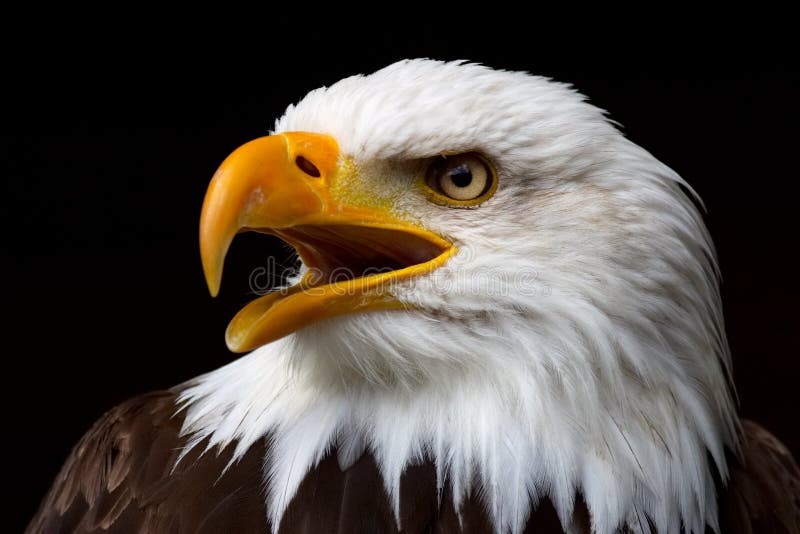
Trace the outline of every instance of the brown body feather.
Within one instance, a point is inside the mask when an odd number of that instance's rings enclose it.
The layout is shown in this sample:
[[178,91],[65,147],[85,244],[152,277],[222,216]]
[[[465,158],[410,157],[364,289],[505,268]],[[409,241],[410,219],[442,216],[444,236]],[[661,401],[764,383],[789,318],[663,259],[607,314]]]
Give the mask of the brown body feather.
[[[262,475],[266,439],[259,442],[225,471],[234,447],[203,453],[202,443],[175,465],[186,440],[180,434],[183,415],[176,415],[176,392],[159,392],[135,398],[106,413],[76,445],[26,531],[30,533],[155,532],[269,532]],[[373,456],[366,454],[346,471],[340,469],[333,450],[306,476],[284,514],[278,531],[283,534],[354,533],[390,533],[398,531],[392,509]],[[742,465],[732,465],[729,487],[720,494],[721,532],[746,533],[800,533],[800,471],[789,453],[772,435],[753,423],[743,422],[745,442]],[[441,495],[437,493],[434,465],[427,463],[408,467],[401,480],[400,517],[402,532],[447,534],[492,532],[490,521],[477,495],[470,496],[462,506],[460,522],[446,485]],[[525,533],[563,532],[550,502],[541,502],[527,522]],[[589,517],[585,504],[579,499],[571,525],[574,532],[589,532]]]
[[230,458],[232,450],[202,454],[203,446],[197,447],[175,465],[185,440],[179,436],[183,416],[176,416],[175,393],[161,392],[144,395],[125,402],[102,416],[74,448],[27,530],[32,533],[157,532],[266,532],[264,499],[261,490],[261,467],[264,454],[263,445],[255,445],[230,471],[222,473]]
[[754,422],[742,420],[744,442],[742,460],[731,466],[730,480],[720,502],[721,531],[739,534],[758,534],[762,533],[791,534],[800,534],[800,471],[791,454],[777,438]]

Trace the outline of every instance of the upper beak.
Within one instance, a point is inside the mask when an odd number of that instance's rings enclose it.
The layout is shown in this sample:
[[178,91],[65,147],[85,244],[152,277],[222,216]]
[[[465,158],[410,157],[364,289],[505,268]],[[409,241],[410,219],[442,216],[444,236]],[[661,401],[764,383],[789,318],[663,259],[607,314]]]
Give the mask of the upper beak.
[[261,228],[282,228],[304,222],[316,216],[326,214],[333,215],[327,185],[337,166],[338,148],[334,139],[325,135],[301,133],[291,133],[255,139],[238,148],[223,163],[212,178],[202,207],[200,230],[200,249],[206,280],[212,296],[217,296],[220,286],[224,259],[233,237],[242,229]]
[[[392,216],[383,209],[340,202],[332,194],[332,186],[339,173],[339,149],[334,138],[322,134],[294,132],[255,139],[235,150],[218,169],[207,190],[200,221],[200,251],[207,284],[213,297],[219,291],[225,255],[235,235],[244,229],[276,234],[294,246],[304,263],[311,268],[301,283],[285,292],[275,292],[259,298],[242,309],[231,322],[226,333],[226,341],[231,350],[241,352],[260,346],[317,321],[353,311],[405,308],[392,294],[387,283],[429,272],[441,265],[455,252],[455,247],[438,235]],[[358,271],[341,279],[332,279],[330,271],[350,266]],[[391,266],[391,271],[368,275],[363,274],[365,267],[382,267]]]

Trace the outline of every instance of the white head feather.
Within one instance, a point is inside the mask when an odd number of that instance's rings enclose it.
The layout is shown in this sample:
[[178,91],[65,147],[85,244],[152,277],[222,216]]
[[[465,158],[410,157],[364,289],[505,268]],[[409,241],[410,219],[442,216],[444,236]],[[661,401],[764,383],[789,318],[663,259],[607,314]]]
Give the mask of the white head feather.
[[[648,517],[658,532],[703,532],[706,524],[716,529],[717,516],[710,458],[725,478],[724,448],[737,449],[736,416],[728,382],[729,366],[713,248],[709,235],[681,177],[624,137],[598,110],[568,86],[523,73],[496,71],[479,65],[413,60],[399,62],[368,76],[355,76],[310,93],[276,122],[275,131],[310,131],[331,134],[359,169],[358,176],[391,199],[396,209],[459,245],[459,254],[435,274],[394,287],[395,296],[417,306],[415,311],[369,313],[339,317],[296,332],[195,381],[183,394],[186,408],[184,431],[193,435],[192,445],[210,437],[209,446],[236,443],[239,456],[256,440],[271,435],[272,447],[264,469],[271,482],[268,506],[274,526],[306,473],[335,445],[343,468],[369,449],[375,456],[398,515],[400,477],[404,468],[425,458],[436,462],[439,484],[451,483],[456,504],[470,492],[481,492],[498,532],[521,532],[533,506],[546,495],[567,527],[577,491],[589,506],[594,532],[611,532],[626,525],[634,532],[649,531]],[[436,205],[410,192],[419,158],[467,150],[480,151],[495,164],[501,184],[495,195],[477,209],[460,210]]]

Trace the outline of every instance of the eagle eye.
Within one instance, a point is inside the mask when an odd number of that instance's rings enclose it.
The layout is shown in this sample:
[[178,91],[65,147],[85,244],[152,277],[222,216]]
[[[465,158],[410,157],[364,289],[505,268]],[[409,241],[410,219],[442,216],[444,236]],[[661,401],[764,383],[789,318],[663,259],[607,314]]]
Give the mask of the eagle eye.
[[479,204],[493,195],[497,185],[497,179],[494,170],[487,160],[477,153],[470,152],[459,154],[436,157],[430,164],[426,173],[426,184],[430,191],[431,200],[441,204],[457,207],[473,206]]

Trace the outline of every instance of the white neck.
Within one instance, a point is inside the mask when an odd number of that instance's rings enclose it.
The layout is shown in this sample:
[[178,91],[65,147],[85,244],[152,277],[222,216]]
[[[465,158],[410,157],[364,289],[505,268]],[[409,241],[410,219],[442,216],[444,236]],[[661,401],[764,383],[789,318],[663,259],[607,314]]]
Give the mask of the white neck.
[[[294,354],[302,345],[292,336],[259,349],[220,369],[197,379],[181,395],[187,409],[183,432],[192,436],[187,450],[209,437],[208,448],[235,444],[237,459],[257,440],[271,435],[271,447],[264,470],[270,490],[267,503],[272,525],[276,525],[305,475],[335,446],[342,469],[349,467],[367,448],[376,458],[398,519],[400,477],[407,466],[425,459],[434,461],[440,488],[447,473],[456,507],[469,492],[481,493],[498,532],[521,532],[532,508],[545,496],[550,498],[564,526],[568,525],[578,490],[590,509],[594,532],[611,532],[626,524],[635,532],[648,532],[647,516],[661,532],[679,531],[682,522],[688,531],[702,532],[707,524],[716,527],[715,494],[706,451],[710,450],[724,475],[724,430],[697,394],[677,383],[646,395],[636,395],[642,384],[626,383],[627,394],[612,399],[603,388],[564,383],[581,377],[545,372],[510,358],[499,372],[451,372],[446,381],[420,383],[415,389],[326,381],[297,362],[314,360]],[[483,487],[470,487],[477,478]]]

